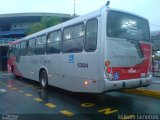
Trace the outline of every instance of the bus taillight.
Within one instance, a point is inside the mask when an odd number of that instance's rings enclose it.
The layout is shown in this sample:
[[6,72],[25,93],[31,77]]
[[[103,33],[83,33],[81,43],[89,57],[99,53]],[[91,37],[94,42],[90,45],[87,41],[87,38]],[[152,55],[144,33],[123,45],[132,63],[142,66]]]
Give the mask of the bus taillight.
[[105,64],[107,73],[111,73],[110,61],[105,61]]
[[108,67],[107,69],[107,73],[111,73],[111,67]]

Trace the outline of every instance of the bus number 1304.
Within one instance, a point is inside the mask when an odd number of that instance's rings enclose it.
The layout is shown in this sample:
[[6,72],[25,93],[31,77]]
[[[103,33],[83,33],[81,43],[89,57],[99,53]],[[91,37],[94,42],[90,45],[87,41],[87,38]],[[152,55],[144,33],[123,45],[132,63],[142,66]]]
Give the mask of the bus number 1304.
[[77,66],[80,68],[88,68],[88,63],[77,63]]

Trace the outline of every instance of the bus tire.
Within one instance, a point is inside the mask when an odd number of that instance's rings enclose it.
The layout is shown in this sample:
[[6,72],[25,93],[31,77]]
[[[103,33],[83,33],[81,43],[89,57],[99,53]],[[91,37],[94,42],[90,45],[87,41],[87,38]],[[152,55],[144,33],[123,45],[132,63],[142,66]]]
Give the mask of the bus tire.
[[41,70],[39,80],[40,78],[40,84],[43,89],[47,89],[48,85],[48,79],[47,72],[45,70]]

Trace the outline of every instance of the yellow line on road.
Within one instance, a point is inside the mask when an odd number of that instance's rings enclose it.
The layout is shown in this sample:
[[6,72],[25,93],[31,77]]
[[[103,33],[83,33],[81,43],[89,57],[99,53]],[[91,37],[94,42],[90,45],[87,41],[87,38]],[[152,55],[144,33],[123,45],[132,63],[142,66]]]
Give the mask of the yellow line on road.
[[66,110],[63,110],[59,112],[69,117],[74,115],[75,114],[71,112]]
[[47,103],[44,105],[50,108],[55,108],[57,106],[51,103]]
[[34,98],[34,100],[38,102],[42,102],[43,100],[40,98]]
[[149,90],[145,89],[124,89],[126,90],[122,90],[124,91],[122,92],[131,93],[142,95],[153,97],[160,98],[160,91]]
[[96,104],[92,103],[83,103],[82,102],[81,107],[84,107],[89,108],[87,107],[92,107]]
[[31,94],[24,94],[29,97],[34,96]]

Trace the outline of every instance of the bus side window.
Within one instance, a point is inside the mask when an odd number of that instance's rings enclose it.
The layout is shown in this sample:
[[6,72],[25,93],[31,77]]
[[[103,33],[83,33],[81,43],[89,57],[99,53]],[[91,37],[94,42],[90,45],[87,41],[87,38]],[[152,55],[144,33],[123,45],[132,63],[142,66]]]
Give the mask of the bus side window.
[[58,53],[60,53],[61,49],[61,38],[62,40],[61,30],[57,30],[59,31],[55,31],[48,34],[47,39],[47,46],[46,50],[47,54]]
[[96,18],[88,21],[87,20],[86,27],[86,35],[85,39],[86,37],[85,44],[85,51],[88,52],[92,52],[96,50],[97,46],[97,36],[98,26],[98,22]]
[[27,52],[27,42],[25,41],[26,42],[21,42],[21,50],[20,54],[21,56],[25,56]]
[[28,40],[28,54],[29,56],[34,55],[35,51],[35,40],[36,39],[32,38]]
[[20,58],[20,49],[21,51],[20,47],[20,43],[17,43],[15,47],[15,51],[16,61],[19,62]]
[[46,35],[41,35],[43,36],[38,36],[36,39],[36,47],[35,54],[40,55],[46,54],[45,53],[46,45]]
[[16,45],[13,45],[12,50],[13,55],[15,55]]
[[83,51],[83,47],[84,33],[84,25],[82,22],[81,24],[73,25],[75,26],[68,27],[64,29],[63,40],[63,52],[66,53],[74,53],[81,52]]
[[15,53],[15,45],[11,45],[13,46],[9,47],[8,54],[7,53],[8,58],[9,58],[15,55],[14,51]]
[[20,48],[19,50],[20,44],[18,42],[15,47],[15,55],[16,57],[19,56]]

